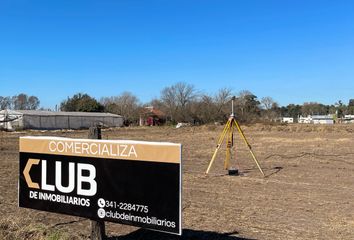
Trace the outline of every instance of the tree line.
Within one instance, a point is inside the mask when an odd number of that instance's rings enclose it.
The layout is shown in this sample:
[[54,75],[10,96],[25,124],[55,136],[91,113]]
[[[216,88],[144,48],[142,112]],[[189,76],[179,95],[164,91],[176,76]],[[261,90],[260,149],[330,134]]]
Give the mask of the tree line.
[[35,96],[29,96],[24,93],[22,93],[17,95],[11,96],[0,96],[0,109],[2,110],[6,109],[21,110],[35,110],[39,108],[40,102],[39,98]]
[[[182,82],[180,82],[166,87],[161,90],[159,98],[153,99],[146,103],[142,103],[137,96],[130,92],[124,92],[116,96],[103,97],[98,100],[84,93],[78,93],[62,101],[60,105],[60,111],[67,111],[100,112],[108,112],[124,116],[127,124],[137,124],[141,113],[144,107],[151,106],[165,113],[167,121],[172,123],[183,122],[190,122],[202,124],[213,122],[223,122],[227,120],[231,112],[231,98],[235,95],[234,106],[234,110],[238,120],[244,122],[273,121],[282,117],[294,117],[312,115],[323,115],[332,114],[336,117],[340,118],[346,114],[354,114],[354,99],[350,99],[347,105],[340,101],[331,105],[327,105],[315,102],[307,102],[301,105],[294,104],[290,104],[286,106],[281,106],[274,100],[270,97],[265,97],[259,98],[250,91],[245,90],[235,93],[229,88],[222,88],[211,94],[199,92],[193,85]],[[34,96],[28,96],[25,94],[21,94],[11,97],[0,97],[0,105],[1,109],[38,109],[39,105],[39,99]]]

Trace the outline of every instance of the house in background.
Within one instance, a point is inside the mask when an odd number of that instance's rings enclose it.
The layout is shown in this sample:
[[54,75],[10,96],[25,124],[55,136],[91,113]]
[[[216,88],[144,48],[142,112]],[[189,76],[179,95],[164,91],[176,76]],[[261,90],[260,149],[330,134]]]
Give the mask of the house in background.
[[334,124],[334,119],[332,115],[313,115],[312,118],[313,123],[316,124]]
[[354,115],[345,115],[343,119],[342,120],[343,123],[354,123]]
[[298,118],[298,123],[302,123],[307,124],[312,123],[312,116],[310,115],[306,117],[300,116]]
[[292,117],[282,117],[281,122],[284,123],[294,123],[294,118]]
[[298,123],[313,124],[334,124],[334,119],[332,115],[308,115],[307,117],[299,116],[298,119]]
[[165,123],[166,121],[166,114],[161,111],[157,109],[152,106],[147,107],[143,108],[140,114],[139,125],[142,126],[150,126],[161,125]]

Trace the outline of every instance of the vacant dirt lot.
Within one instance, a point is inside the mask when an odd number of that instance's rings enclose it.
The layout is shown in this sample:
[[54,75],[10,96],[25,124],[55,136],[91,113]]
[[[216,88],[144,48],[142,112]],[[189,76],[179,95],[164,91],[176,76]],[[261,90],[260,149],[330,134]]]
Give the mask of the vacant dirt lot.
[[[171,127],[131,128],[104,130],[103,139],[124,139],[177,142],[183,144],[183,222],[184,234],[182,239],[217,239],[226,240],[249,239],[354,239],[354,125],[323,126],[305,125],[274,126],[252,125],[243,128],[267,176],[263,179],[242,141],[236,136],[236,161],[232,163],[242,171],[242,176],[228,176],[222,168],[225,150],[222,148],[208,177],[204,173],[215,147],[217,139],[222,130],[222,126],[206,126],[175,129]],[[50,135],[81,138],[87,137],[87,131],[63,131],[51,132],[28,131],[12,133],[0,132],[0,239],[18,239],[29,238],[36,239],[89,238],[90,230],[90,222],[86,219],[24,209],[18,209],[17,204],[18,153],[18,137],[26,135]],[[123,225],[108,223],[106,230],[111,239],[180,239],[177,237],[158,233]]]

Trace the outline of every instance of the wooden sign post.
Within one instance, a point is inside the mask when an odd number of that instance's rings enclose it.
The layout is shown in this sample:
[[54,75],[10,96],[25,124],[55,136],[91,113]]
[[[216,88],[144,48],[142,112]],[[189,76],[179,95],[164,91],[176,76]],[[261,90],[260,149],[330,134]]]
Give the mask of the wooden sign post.
[[[91,239],[94,240],[101,240],[105,239],[106,235],[105,234],[105,225],[104,221],[99,221],[91,220]],[[102,139],[101,130],[102,129],[98,126],[94,126],[96,127],[90,127],[89,130],[88,138],[91,139]]]

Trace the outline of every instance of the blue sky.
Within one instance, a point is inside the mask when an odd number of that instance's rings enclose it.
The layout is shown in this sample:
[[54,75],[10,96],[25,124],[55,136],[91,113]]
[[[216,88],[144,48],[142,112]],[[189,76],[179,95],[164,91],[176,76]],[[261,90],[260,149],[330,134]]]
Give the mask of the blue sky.
[[66,98],[78,92],[85,92],[98,99],[103,96],[119,95],[122,91],[129,91],[137,95],[142,102],[146,102],[159,95],[162,88],[181,81],[193,84],[200,92],[212,93],[223,87],[231,87],[235,93],[247,89],[259,97],[270,96],[282,105],[314,101],[331,104],[339,100],[347,103],[350,98],[354,98],[354,1],[281,0],[277,1],[254,0],[212,1],[205,0],[117,1],[72,1],[0,0],[0,96],[14,95],[22,92],[40,97],[42,107],[52,108]]

